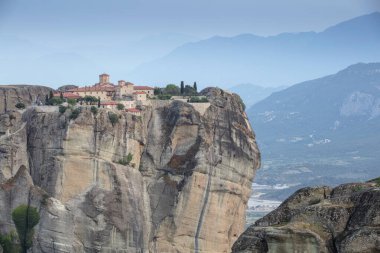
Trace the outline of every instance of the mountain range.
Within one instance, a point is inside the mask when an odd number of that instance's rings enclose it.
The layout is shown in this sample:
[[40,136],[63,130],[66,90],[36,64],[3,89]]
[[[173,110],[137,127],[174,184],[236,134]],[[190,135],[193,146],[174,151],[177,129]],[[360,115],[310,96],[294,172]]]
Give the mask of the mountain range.
[[240,96],[245,104],[246,108],[249,108],[256,103],[264,99],[270,95],[274,92],[279,91],[286,88],[285,86],[275,87],[264,87],[257,85],[251,84],[245,83],[247,84],[240,84],[232,87],[228,89],[228,90],[237,94]]
[[119,39],[103,38],[97,41],[76,39],[71,43],[64,42],[52,44],[39,42],[26,38],[0,33],[0,39],[2,43],[0,50],[1,83],[25,83],[44,84],[55,88],[67,84],[83,85],[96,82],[95,76],[102,72],[108,72],[113,77],[113,81],[124,79],[138,84],[155,86],[184,81],[191,83],[197,81],[199,88],[210,86],[218,86],[224,88],[230,88],[239,84],[251,83],[267,87],[288,86],[292,84],[326,75],[356,62],[376,62],[380,57],[380,13],[376,12],[349,20],[328,28],[321,32],[286,33],[266,37],[249,34],[242,34],[232,37],[215,36],[204,40],[189,35],[179,34],[159,34],[141,39],[128,37],[123,33]]
[[189,82],[196,80],[203,85],[218,85],[222,87],[229,87],[241,83],[252,83],[264,86],[274,86],[289,85],[306,80],[316,78],[341,69],[355,62],[374,62],[380,58],[380,13],[376,12],[371,14],[362,16],[340,23],[321,32],[284,33],[275,36],[263,37],[250,34],[243,34],[233,37],[223,37],[217,36],[201,41],[184,44],[162,58],[143,64],[130,73],[130,77],[138,82],[158,83],[185,80]]
[[313,80],[300,83],[278,92],[274,93],[265,99],[252,106],[247,112],[256,133],[263,159],[263,169],[258,173],[257,182],[264,184],[284,184],[298,186],[294,184],[308,185],[325,184],[333,185],[351,180],[366,180],[379,175],[378,165],[380,161],[380,152],[379,148],[380,138],[379,132],[380,126],[380,63],[360,63],[351,66],[335,74]]

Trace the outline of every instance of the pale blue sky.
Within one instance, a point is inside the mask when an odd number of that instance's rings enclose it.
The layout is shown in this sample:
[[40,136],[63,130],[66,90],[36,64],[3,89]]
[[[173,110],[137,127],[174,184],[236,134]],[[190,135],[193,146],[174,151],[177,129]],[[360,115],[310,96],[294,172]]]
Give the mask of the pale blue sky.
[[5,0],[0,0],[0,32],[21,35],[30,38],[55,39],[51,36],[61,39],[67,36],[75,36],[80,40],[86,37],[93,39],[103,36],[114,38],[118,36],[128,39],[139,38],[159,33],[182,33],[204,38],[216,35],[230,36],[242,33],[253,33],[259,35],[271,35],[283,32],[319,31],[335,23],[357,16],[380,10],[380,0],[252,0],[146,0]]
[[247,33],[265,36],[288,32],[321,31],[330,26],[352,18],[380,10],[380,0],[190,0],[38,0],[0,0],[0,66],[3,70],[0,74],[0,83],[27,83],[44,84],[56,87],[68,83],[94,83],[99,72],[108,71],[116,79],[128,79],[128,74],[142,64],[162,57],[183,44],[209,38],[216,35],[231,36]]

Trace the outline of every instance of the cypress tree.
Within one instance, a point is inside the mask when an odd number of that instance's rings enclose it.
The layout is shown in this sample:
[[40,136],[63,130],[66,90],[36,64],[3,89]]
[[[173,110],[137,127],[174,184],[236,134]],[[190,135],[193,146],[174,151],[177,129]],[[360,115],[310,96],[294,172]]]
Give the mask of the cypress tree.
[[197,91],[197,83],[195,81],[193,87],[195,91],[196,93]]
[[181,81],[180,91],[181,95],[184,94],[184,81]]
[[101,100],[99,96],[98,99],[98,108],[102,107],[101,106],[100,100]]

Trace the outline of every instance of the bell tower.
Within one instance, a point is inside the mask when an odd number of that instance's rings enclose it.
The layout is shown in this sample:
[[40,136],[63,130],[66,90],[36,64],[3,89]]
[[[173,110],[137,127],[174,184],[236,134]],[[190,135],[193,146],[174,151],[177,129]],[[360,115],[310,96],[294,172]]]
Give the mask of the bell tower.
[[99,83],[100,85],[104,84],[108,84],[109,82],[109,75],[105,73],[100,75],[99,76]]

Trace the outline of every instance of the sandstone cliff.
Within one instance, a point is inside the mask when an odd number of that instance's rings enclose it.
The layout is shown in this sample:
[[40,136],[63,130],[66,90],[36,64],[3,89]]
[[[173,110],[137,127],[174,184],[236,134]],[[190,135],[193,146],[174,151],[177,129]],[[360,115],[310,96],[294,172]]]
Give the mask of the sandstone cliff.
[[[153,101],[152,105],[145,108],[141,117],[118,112],[118,123],[112,124],[109,118],[110,110],[101,109],[95,115],[88,110],[83,110],[76,119],[71,119],[72,112],[68,109],[64,114],[59,113],[56,107],[34,107],[27,110],[21,115],[15,111],[1,115],[2,134],[0,138],[0,232],[5,233],[14,229],[10,211],[22,203],[37,207],[41,216],[34,238],[33,252],[229,252],[232,245],[244,228],[246,208],[255,171],[259,166],[260,158],[253,133],[238,97],[218,89],[211,88],[203,91],[210,101],[210,106],[198,110],[193,105],[177,101]],[[129,154],[133,155],[132,161],[125,166],[117,162]]]
[[20,85],[0,85],[0,114],[4,113],[7,111],[16,110],[15,106],[18,102],[22,102],[26,105],[30,105],[39,101],[45,102],[45,95],[48,95],[52,89],[47,87],[42,86]]
[[328,187],[306,188],[299,190],[290,197],[278,208],[248,228],[235,243],[232,249],[233,253],[249,253],[276,252],[280,253],[295,252],[311,252],[368,253],[380,252],[380,178],[373,182],[349,184],[342,185],[332,189]]

